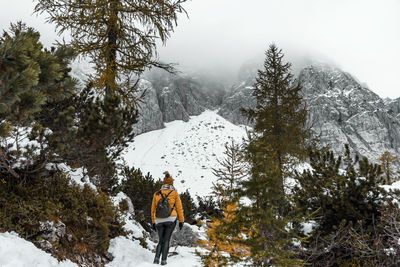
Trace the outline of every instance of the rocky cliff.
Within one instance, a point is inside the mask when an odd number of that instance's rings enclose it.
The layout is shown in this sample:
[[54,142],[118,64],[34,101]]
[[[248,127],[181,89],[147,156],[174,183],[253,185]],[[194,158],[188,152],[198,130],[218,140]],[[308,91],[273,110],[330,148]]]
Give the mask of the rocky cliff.
[[[331,147],[335,152],[339,152],[343,150],[343,144],[347,143],[362,156],[366,156],[372,159],[377,159],[385,150],[394,153],[398,153],[400,149],[400,123],[399,119],[396,115],[399,106],[392,102],[392,108],[387,104],[377,95],[367,88],[363,86],[355,79],[351,75],[333,67],[321,65],[315,65],[304,68],[300,73],[299,80],[303,86],[303,91],[309,110],[310,117],[309,122],[313,127],[314,131],[320,134],[322,143]],[[393,108],[393,113],[388,111]]]
[[190,117],[199,115],[207,109],[215,109],[221,104],[224,91],[218,86],[214,91],[214,87],[208,83],[186,75],[179,75],[157,74],[159,75],[147,77],[148,80],[141,80],[140,84],[139,93],[146,92],[139,109],[140,116],[139,121],[135,127],[135,133],[139,134],[153,130],[162,128],[164,122],[170,122],[176,120],[188,121]]
[[160,129],[164,127],[163,118],[163,113],[162,113],[158,103],[157,93],[156,90],[150,82],[142,79],[139,83],[138,96],[143,96],[139,102],[139,113],[140,115],[137,123],[135,124],[134,129],[135,134],[137,135],[154,130]]
[[[344,144],[348,143],[353,150],[360,155],[369,157],[371,159],[376,159],[385,151],[397,154],[400,150],[400,99],[385,101],[362,84],[349,74],[331,66],[323,65],[311,65],[301,70],[298,79],[303,87],[303,95],[309,110],[309,123],[316,133],[320,135],[320,139],[323,145],[328,145],[337,153],[342,152]],[[247,120],[241,115],[237,106],[250,107],[256,103],[251,94],[251,83],[247,82],[242,84],[233,90],[223,101],[219,114],[235,124],[248,124]]]

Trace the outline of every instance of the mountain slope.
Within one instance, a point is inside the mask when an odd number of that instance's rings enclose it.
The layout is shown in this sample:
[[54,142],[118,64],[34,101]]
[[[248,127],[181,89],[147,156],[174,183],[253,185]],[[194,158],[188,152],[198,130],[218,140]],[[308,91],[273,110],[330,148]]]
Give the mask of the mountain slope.
[[303,86],[303,92],[305,96],[309,110],[310,116],[309,122],[313,127],[314,131],[320,135],[322,144],[330,146],[335,152],[339,153],[343,151],[343,144],[348,143],[352,149],[362,156],[366,156],[372,160],[376,160],[383,152],[388,151],[395,154],[400,152],[400,120],[388,112],[388,107],[382,99],[368,88],[364,86],[349,74],[331,66],[321,65],[312,65],[300,71],[299,80]]
[[[398,154],[400,150],[400,131],[399,100],[385,101],[349,74],[335,67],[320,64],[307,66],[301,70],[298,79],[303,87],[303,95],[309,111],[309,118],[308,123],[319,137],[322,145],[329,146],[338,154],[344,153],[344,144],[348,143],[353,151],[361,156],[366,156],[372,160],[376,160],[383,152],[388,151],[393,154]],[[218,113],[235,124],[248,124],[247,120],[241,114],[238,106],[249,107],[255,107],[254,97],[250,93],[252,84],[251,79],[247,79],[226,96]]]
[[169,123],[165,123],[166,127],[162,129],[150,132],[137,136],[125,155],[125,159],[129,165],[140,169],[145,173],[149,172],[156,178],[161,178],[164,171],[169,171],[175,179],[175,185],[180,192],[188,189],[192,195],[197,194],[203,196],[209,194],[215,178],[212,172],[212,168],[218,168],[219,166],[217,159],[222,157],[225,150],[225,144],[230,141],[241,142],[242,138],[246,136],[246,131],[244,127],[234,125],[212,111],[207,110],[198,116],[191,116],[188,122],[180,121],[174,121]]
[[[309,123],[320,138],[322,145],[329,146],[338,154],[344,152],[343,144],[348,143],[353,151],[361,156],[366,156],[372,160],[376,160],[383,152],[388,151],[393,154],[400,154],[400,98],[395,100],[383,100],[351,75],[335,67],[324,64],[312,64],[300,70],[297,79],[303,86],[303,94],[308,106],[310,116]],[[207,84],[206,78],[200,79],[186,75],[178,76],[154,75],[147,78],[152,81],[142,81],[140,85],[140,91],[148,91],[139,110],[141,117],[135,128],[135,133],[140,134],[163,127],[163,123],[175,120],[182,120],[186,121],[192,116],[197,115],[207,109],[219,109],[218,114],[236,125],[248,125],[249,123],[240,111],[240,107],[249,108],[254,107],[256,103],[251,94],[255,73],[255,67],[244,68],[239,76],[242,80],[228,92],[224,92],[223,88],[217,84]],[[73,71],[76,77],[83,81],[81,72],[89,72],[89,68],[84,64],[73,66]]]

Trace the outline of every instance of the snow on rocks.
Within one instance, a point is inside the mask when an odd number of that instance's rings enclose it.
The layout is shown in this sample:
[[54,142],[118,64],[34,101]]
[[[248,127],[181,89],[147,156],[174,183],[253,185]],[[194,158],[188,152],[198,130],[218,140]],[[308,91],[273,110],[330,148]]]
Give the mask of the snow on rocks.
[[115,206],[118,206],[121,201],[127,201],[128,206],[128,210],[122,214],[121,215],[121,220],[125,223],[123,226],[124,230],[128,232],[128,237],[132,237],[137,239],[141,238],[145,237],[144,236],[143,232],[145,232],[144,228],[140,225],[137,221],[133,220],[132,216],[134,212],[134,208],[133,204],[131,200],[127,195],[122,192],[120,192],[114,197],[112,197],[112,200]]
[[58,221],[55,223],[51,221],[46,221],[44,222],[39,222],[40,226],[38,231],[43,232],[43,233],[42,237],[47,240],[53,242],[58,242],[61,238],[65,236],[66,232],[66,225],[60,221]]
[[89,176],[87,175],[87,171],[82,167],[77,168],[73,168],[68,165],[64,163],[56,163],[58,164],[53,163],[49,163],[45,166],[47,170],[58,170],[63,172],[66,173],[71,180],[72,181],[81,186],[87,185],[91,188],[96,191],[97,189],[95,185],[89,180]]
[[19,237],[16,233],[12,232],[6,232],[4,233],[0,233],[0,266],[3,267],[77,267],[77,265],[68,260],[60,262],[49,254],[35,247],[32,243],[25,240]]

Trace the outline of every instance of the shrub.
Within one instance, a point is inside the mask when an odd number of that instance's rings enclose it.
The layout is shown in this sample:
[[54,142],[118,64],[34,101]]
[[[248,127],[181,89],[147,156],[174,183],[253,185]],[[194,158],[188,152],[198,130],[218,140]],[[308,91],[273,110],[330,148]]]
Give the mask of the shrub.
[[184,191],[186,192],[180,194],[180,196],[182,203],[184,213],[185,221],[186,222],[192,225],[196,224],[197,222],[195,218],[197,211],[197,207],[195,203],[188,190]]
[[381,233],[377,227],[382,215],[382,211],[387,204],[386,199],[391,195],[382,188],[379,183],[382,171],[379,166],[371,163],[365,158],[360,160],[357,156],[353,159],[350,155],[350,149],[346,144],[346,151],[343,157],[335,157],[331,151],[311,151],[309,155],[312,170],[306,170],[301,174],[297,174],[296,178],[298,182],[294,189],[293,199],[296,204],[297,211],[303,214],[312,214],[314,218],[314,224],[307,242],[303,243],[303,248],[300,253],[305,261],[315,266],[354,266],[366,266],[365,262],[371,263],[373,258],[369,257],[367,262],[362,259],[362,251],[357,244],[362,240],[366,242],[365,247],[374,246],[375,240]]
[[118,219],[117,209],[112,203],[107,195],[100,191],[96,191],[86,185],[82,187],[74,183],[61,172],[50,172],[43,176],[32,176],[27,179],[16,179],[11,176],[7,177],[3,176],[4,182],[0,183],[0,231],[15,231],[22,237],[31,241],[39,246],[43,236],[39,228],[40,222],[49,221],[60,221],[66,225],[66,234],[57,242],[52,242],[50,252],[59,259],[70,259],[77,263],[98,261],[98,256],[103,257],[108,248],[110,239],[123,234],[122,226]]
[[134,214],[134,219],[140,223],[146,231],[151,232],[151,207],[153,195],[156,191],[160,189],[162,183],[160,180],[156,181],[153,178],[149,173],[144,176],[140,169],[131,168],[125,167],[122,172],[124,179],[121,184],[121,191],[125,193],[131,200],[133,204],[135,213]]
[[198,203],[197,214],[200,218],[202,220],[208,219],[212,217],[213,218],[222,218],[223,214],[217,203],[217,202],[214,201],[212,197],[206,197],[200,198],[202,197],[197,196]]

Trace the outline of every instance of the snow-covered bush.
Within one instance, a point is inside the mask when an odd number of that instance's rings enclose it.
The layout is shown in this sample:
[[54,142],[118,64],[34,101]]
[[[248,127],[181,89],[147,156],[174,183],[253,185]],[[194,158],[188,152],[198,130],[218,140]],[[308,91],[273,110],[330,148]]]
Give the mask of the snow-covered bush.
[[387,209],[388,198],[396,198],[396,192],[390,193],[383,189],[379,183],[382,173],[379,166],[369,162],[366,157],[360,160],[357,156],[352,159],[348,145],[343,157],[335,157],[332,151],[311,151],[309,155],[311,168],[306,170],[301,174],[297,174],[295,178],[298,182],[293,191],[293,198],[297,212],[313,218],[312,228],[305,233],[303,225],[299,225],[300,236],[306,237],[299,252],[300,258],[314,266],[385,266],[380,264],[379,253],[389,248],[384,246],[378,248],[378,241],[384,233],[383,228],[377,226],[383,222],[383,212]]

